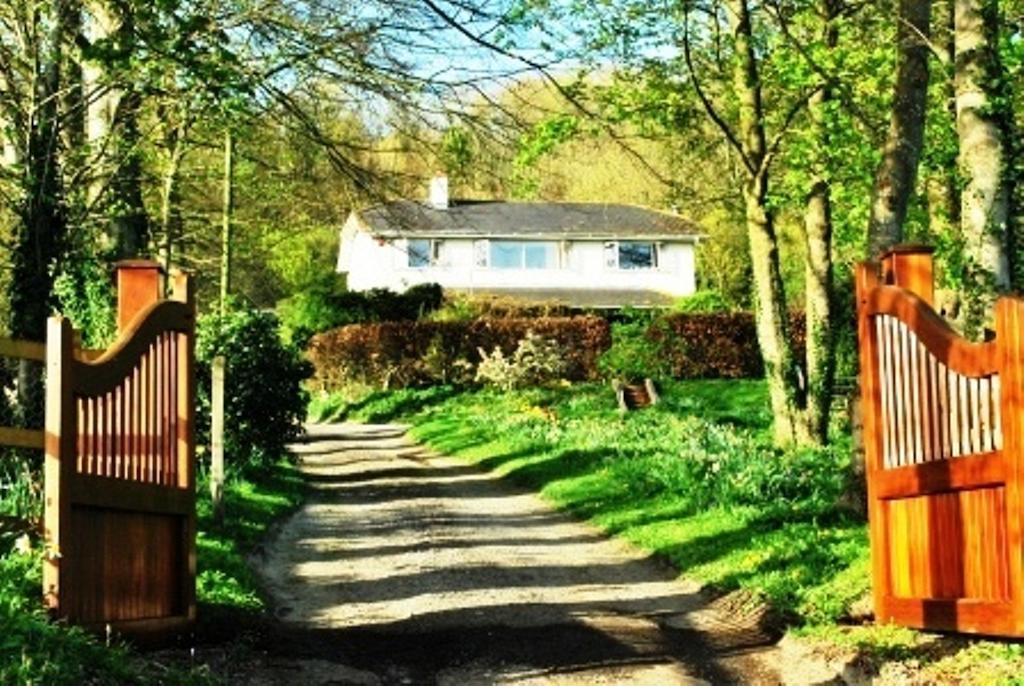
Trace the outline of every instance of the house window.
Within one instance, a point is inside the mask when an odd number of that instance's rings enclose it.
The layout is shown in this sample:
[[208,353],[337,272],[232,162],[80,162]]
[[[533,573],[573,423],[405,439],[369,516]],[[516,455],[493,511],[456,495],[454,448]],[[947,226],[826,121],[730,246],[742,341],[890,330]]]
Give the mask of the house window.
[[657,247],[655,243],[634,241],[619,241],[605,244],[605,261],[607,267],[625,270],[652,269],[658,267],[657,256]]
[[429,239],[409,239],[406,244],[407,260],[408,267],[413,268],[422,268],[431,266],[434,262],[437,256],[436,252],[437,248],[436,242]]
[[496,269],[552,269],[557,267],[557,244],[553,242],[493,240],[489,242],[489,267]]

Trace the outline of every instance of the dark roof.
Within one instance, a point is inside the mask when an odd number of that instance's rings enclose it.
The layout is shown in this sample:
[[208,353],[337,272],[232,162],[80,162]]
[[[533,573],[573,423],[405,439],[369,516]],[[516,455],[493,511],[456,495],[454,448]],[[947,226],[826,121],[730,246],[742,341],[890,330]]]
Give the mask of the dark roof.
[[403,237],[414,236],[448,238],[463,237],[528,237],[587,239],[638,238],[671,240],[696,238],[702,235],[696,225],[677,215],[629,205],[592,203],[474,201],[455,201],[449,209],[442,210],[414,201],[396,201],[372,207],[359,213],[362,220],[372,233],[385,237]]
[[[677,297],[656,291],[639,289],[588,289],[542,288],[475,288],[472,292],[477,295],[511,297],[525,302],[539,304],[546,303],[562,305],[583,309],[605,309],[627,307],[662,307],[671,305]],[[468,292],[468,289],[452,288],[452,291]]]

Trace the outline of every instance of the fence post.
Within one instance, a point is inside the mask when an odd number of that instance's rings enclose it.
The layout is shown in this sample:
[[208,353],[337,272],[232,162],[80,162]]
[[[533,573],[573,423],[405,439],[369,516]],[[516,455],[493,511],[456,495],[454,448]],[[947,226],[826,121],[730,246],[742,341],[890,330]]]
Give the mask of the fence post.
[[74,333],[68,320],[61,317],[49,317],[47,324],[45,439],[45,461],[44,468],[45,490],[44,534],[47,547],[43,573],[43,590],[46,606],[58,616],[62,611],[61,594],[61,554],[67,550],[70,516],[70,501],[65,492],[76,468],[75,459],[76,420],[71,381]]
[[225,375],[225,358],[217,355],[212,364],[211,421],[211,461],[210,484],[214,515],[216,523],[222,523],[224,512],[223,496],[224,484],[224,407]]
[[998,347],[1000,388],[1000,411],[1003,439],[1002,453],[1006,462],[1006,494],[1007,536],[1010,573],[1010,585],[1013,607],[1012,623],[1018,635],[1024,634],[1024,570],[1021,563],[1024,550],[1021,515],[1024,510],[1024,475],[1021,454],[1024,449],[1024,328],[1024,300],[1004,296],[996,302],[996,343]]
[[118,297],[117,302],[117,329],[120,334],[126,327],[137,314],[161,299],[161,269],[158,263],[146,260],[124,260],[116,264]]
[[896,245],[881,256],[882,283],[897,286],[913,292],[930,306],[934,305],[933,249],[924,245]]
[[887,543],[881,503],[874,493],[872,474],[882,468],[880,396],[877,341],[871,318],[867,311],[867,300],[870,294],[880,283],[879,264],[874,262],[864,262],[857,265],[855,276],[858,329],[860,374],[862,438],[867,486],[867,504],[870,532],[872,571],[872,586],[876,621],[883,622],[889,618],[886,602],[890,587],[887,554]]

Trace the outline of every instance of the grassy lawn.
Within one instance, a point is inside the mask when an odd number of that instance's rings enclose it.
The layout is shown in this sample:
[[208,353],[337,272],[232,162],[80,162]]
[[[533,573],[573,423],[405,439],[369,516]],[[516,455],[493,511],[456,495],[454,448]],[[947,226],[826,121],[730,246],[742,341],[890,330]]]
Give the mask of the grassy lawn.
[[371,422],[400,421],[410,423],[413,436],[438,450],[455,455],[535,489],[552,502],[668,560],[687,575],[723,592],[743,588],[751,597],[768,602],[798,636],[821,656],[850,655],[889,683],[1024,683],[1024,645],[939,636],[887,626],[845,624],[850,605],[868,593],[870,573],[865,521],[836,502],[849,483],[849,439],[841,433],[829,450],[781,453],[770,448],[768,407],[764,385],[758,381],[684,381],[668,385],[661,406],[622,416],[607,385],[582,385],[507,393],[487,390],[460,392],[445,387],[372,393],[356,401],[321,397],[312,407],[313,416]]
[[[206,684],[218,682],[203,666],[188,670],[155,663],[121,644],[109,646],[90,634],[49,621],[39,604],[42,560],[37,544],[35,550],[24,554],[13,549],[13,541],[0,541],[0,576],[0,684],[113,684]],[[201,484],[198,496],[198,573],[197,586],[201,624],[209,618],[226,614],[235,617],[262,610],[264,603],[256,579],[244,560],[247,552],[262,539],[270,525],[297,507],[302,497],[302,480],[292,465],[282,462],[256,479],[231,479],[225,488],[226,520],[222,527],[213,523],[207,487]]]

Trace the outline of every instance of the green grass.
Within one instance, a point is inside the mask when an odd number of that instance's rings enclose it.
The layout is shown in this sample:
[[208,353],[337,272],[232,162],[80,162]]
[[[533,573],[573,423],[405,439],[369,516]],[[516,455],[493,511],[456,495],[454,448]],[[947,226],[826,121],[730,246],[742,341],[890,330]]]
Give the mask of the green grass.
[[204,667],[184,670],[145,661],[122,644],[107,645],[91,634],[50,621],[43,611],[40,601],[42,557],[39,548],[24,554],[13,550],[0,557],[0,684],[43,684],[57,686],[87,684],[118,686],[132,684],[207,684],[216,682]]
[[201,483],[197,507],[198,524],[197,549],[197,598],[200,604],[244,611],[260,611],[265,606],[256,577],[244,558],[262,539],[271,525],[295,509],[302,501],[303,481],[293,465],[282,461],[256,478],[233,477],[226,482],[224,499],[225,515],[223,523],[219,525],[214,521],[208,486],[205,480]]

